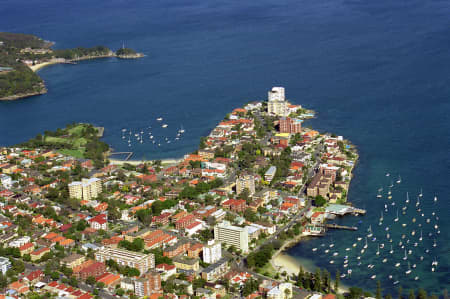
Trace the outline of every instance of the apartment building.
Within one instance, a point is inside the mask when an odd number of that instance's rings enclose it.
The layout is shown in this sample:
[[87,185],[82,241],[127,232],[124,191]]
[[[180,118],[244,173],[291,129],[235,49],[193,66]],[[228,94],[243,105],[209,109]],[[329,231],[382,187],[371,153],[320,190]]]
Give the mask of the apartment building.
[[116,248],[106,247],[104,249],[100,250],[95,253],[95,258],[97,261],[104,262],[110,259],[116,261],[119,265],[132,267],[138,269],[142,273],[144,273],[151,269],[155,268],[155,259],[153,254],[145,254]]
[[74,198],[86,200],[90,200],[97,197],[102,191],[102,184],[100,179],[96,178],[91,178],[89,179],[83,178],[82,181],[74,181],[68,185],[69,189],[69,197]]
[[236,180],[236,194],[240,195],[242,191],[246,188],[249,190],[250,195],[253,195],[255,192],[255,177],[251,174],[246,173],[239,176]]
[[230,246],[233,245],[238,249],[242,250],[242,252],[247,253],[249,248],[248,249],[248,244],[249,238],[247,228],[244,228],[231,225],[229,221],[224,221],[214,226],[214,240],[221,242]]

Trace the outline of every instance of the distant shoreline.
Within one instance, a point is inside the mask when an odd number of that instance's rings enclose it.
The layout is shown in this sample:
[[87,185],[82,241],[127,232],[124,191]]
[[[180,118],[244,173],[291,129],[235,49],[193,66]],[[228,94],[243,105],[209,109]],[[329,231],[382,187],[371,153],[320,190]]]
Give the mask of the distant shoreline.
[[179,163],[183,161],[183,158],[176,159],[174,158],[168,158],[166,159],[144,160],[128,160],[114,159],[110,159],[109,158],[110,164],[119,165],[128,164],[133,165],[137,165],[147,163],[152,163],[156,161],[161,161],[161,164],[166,165],[178,164]]

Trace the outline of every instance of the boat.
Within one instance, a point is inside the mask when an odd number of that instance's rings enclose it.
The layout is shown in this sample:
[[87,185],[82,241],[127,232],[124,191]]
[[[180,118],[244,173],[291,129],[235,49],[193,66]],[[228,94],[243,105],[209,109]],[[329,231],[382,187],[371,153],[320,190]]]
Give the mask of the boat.
[[357,245],[357,243],[355,243],[351,246],[356,247]]
[[358,237],[357,240],[360,241],[362,240],[362,237]]
[[409,194],[407,191],[406,196],[407,198],[405,202],[408,203],[409,203],[410,199],[409,201]]
[[389,260],[386,258],[385,258],[381,261],[384,263],[385,263]]
[[313,252],[317,251],[317,248],[313,248],[312,250]]
[[436,239],[435,241],[434,239],[433,247],[437,247]]
[[388,252],[391,254],[395,253],[394,252],[391,244],[391,250]]
[[437,196],[434,196],[434,202],[437,202],[438,199]]
[[155,120],[159,121],[162,121],[163,119],[164,118],[160,117]]
[[395,285],[399,283],[399,281],[394,281],[393,284]]
[[383,191],[383,187],[381,185],[380,188],[379,187],[378,192],[382,192]]
[[408,261],[408,270],[406,271],[405,272],[406,275],[409,275],[412,271],[410,267],[410,263]]
[[394,185],[392,180],[391,179],[391,184],[389,186],[391,189]]
[[162,127],[163,128],[167,128],[169,126],[167,124],[163,124]]
[[396,182],[398,184],[402,183],[401,182],[401,177],[399,174],[399,177]]
[[381,213],[380,222],[382,222],[384,220],[382,210]]
[[408,224],[404,223],[402,225],[403,227],[407,227],[405,226]]
[[409,256],[410,255],[412,254],[412,250],[410,248],[408,251]]
[[422,188],[421,187],[420,192],[418,196],[421,197],[423,196]]
[[323,252],[328,253],[329,251],[329,249],[327,249]]
[[415,276],[414,280],[417,280],[415,281],[419,280],[419,277],[418,276]]
[[376,279],[376,275],[372,275],[371,278],[372,279]]
[[413,236],[415,235],[415,231],[414,229],[411,233],[412,237]]
[[412,268],[416,268],[416,266],[418,265],[414,264],[413,263]]
[[394,222],[398,222],[399,218],[398,214],[398,210],[397,208],[396,217],[394,220]]
[[379,255],[380,253],[379,249],[379,245],[377,245],[377,250],[376,255]]
[[368,230],[369,234],[366,236],[369,237],[369,238],[373,236],[372,229],[371,230],[371,225],[370,225]]
[[395,266],[395,267],[399,267],[400,265],[400,263],[396,263]]
[[329,264],[330,262],[330,264],[334,264],[334,260],[330,260]]
[[403,260],[407,260],[407,253],[405,248],[405,254],[403,258]]
[[433,263],[432,261],[432,266],[437,266],[438,264],[438,262],[435,257]]
[[390,175],[390,173],[386,173],[386,177],[389,177]]
[[346,251],[350,251],[352,249],[350,248],[346,248]]
[[368,246],[367,242],[367,238],[366,236],[365,243],[365,244],[363,248],[366,249]]
[[391,275],[389,275],[388,278],[391,279],[394,277]]
[[420,204],[420,197],[417,197],[416,206],[417,208]]
[[334,251],[333,256],[336,256],[340,253],[336,252],[335,252]]

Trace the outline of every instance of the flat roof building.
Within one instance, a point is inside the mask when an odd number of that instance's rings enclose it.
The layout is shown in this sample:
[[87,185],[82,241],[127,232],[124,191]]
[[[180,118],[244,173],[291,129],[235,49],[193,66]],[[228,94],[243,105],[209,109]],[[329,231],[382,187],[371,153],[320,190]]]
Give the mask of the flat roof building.
[[110,259],[116,261],[119,265],[132,267],[138,269],[142,273],[144,273],[151,269],[155,268],[155,259],[153,254],[147,254],[120,249],[116,248],[106,247],[105,248],[95,253],[95,257],[97,261],[104,262]]

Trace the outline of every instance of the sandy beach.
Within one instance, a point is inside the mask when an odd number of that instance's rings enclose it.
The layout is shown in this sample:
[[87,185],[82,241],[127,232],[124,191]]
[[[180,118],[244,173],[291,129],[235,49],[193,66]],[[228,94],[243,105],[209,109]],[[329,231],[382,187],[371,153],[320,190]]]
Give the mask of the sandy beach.
[[32,71],[35,72],[36,72],[42,68],[46,66],[56,64],[61,62],[56,62],[48,61],[50,62],[45,62],[37,64],[30,66],[29,66]]
[[[109,159],[110,163],[116,165],[121,165],[126,164],[137,165],[145,163],[151,163],[157,160],[128,160],[128,161],[116,159]],[[162,166],[163,165],[168,165],[177,164],[182,161],[184,160],[180,158],[181,159],[161,159]]]
[[[316,269],[316,265],[312,261],[306,260],[300,260],[289,255],[284,252],[284,250],[293,245],[301,241],[304,236],[298,236],[290,241],[285,243],[273,256],[270,262],[273,268],[277,270],[280,273],[286,271],[289,276],[294,275],[298,275],[301,266],[305,272],[315,273]],[[341,281],[338,292],[342,294],[349,291],[349,287],[342,283]],[[334,280],[333,272],[332,274],[331,279]]]

